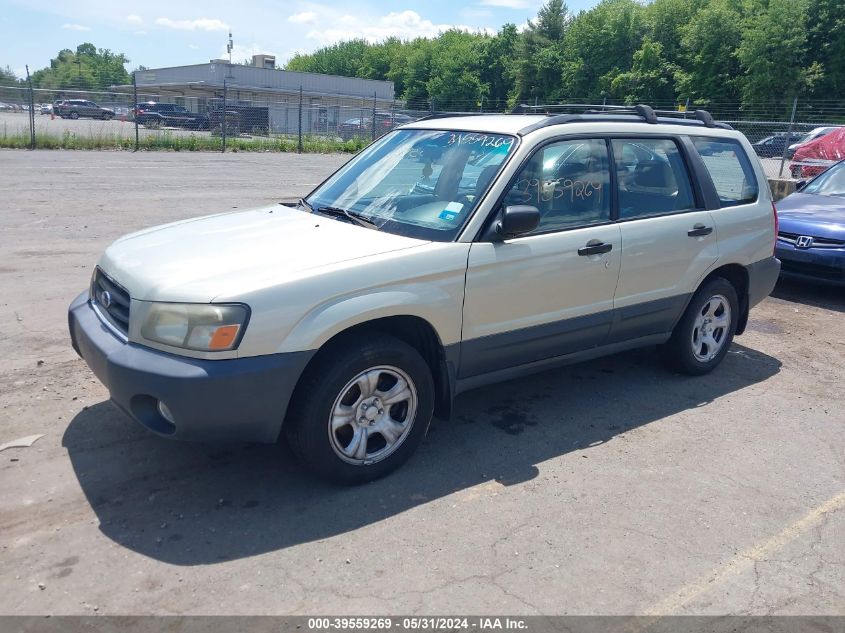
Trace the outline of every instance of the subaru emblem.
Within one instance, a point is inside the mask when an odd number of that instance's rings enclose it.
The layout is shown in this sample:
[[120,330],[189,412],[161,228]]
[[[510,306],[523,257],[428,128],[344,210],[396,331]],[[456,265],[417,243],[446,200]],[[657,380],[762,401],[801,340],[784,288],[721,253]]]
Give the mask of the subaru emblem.
[[795,243],[797,248],[801,248],[803,249],[810,248],[813,244],[813,237],[807,236],[798,236]]
[[109,291],[101,291],[98,295],[98,301],[102,306],[103,308],[108,309],[112,304],[112,299],[111,295]]

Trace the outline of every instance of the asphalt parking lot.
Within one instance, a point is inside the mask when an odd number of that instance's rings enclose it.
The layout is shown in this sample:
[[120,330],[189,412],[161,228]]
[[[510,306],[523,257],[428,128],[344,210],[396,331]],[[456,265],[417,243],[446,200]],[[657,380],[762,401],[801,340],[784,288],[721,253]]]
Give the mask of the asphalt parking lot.
[[420,451],[404,468],[382,481],[356,488],[338,488],[316,482],[294,465],[284,447],[182,444],[154,437],[109,404],[106,392],[71,348],[66,330],[66,305],[87,286],[97,256],[110,241],[131,230],[191,216],[252,207],[304,194],[349,156],[0,151],[0,324],[0,444],[25,436],[44,434],[33,446],[0,451],[0,614],[531,614],[845,614],[845,291],[785,282],[752,313],[747,333],[737,339],[723,365],[707,378],[684,377],[667,372],[650,348],[470,392],[459,397],[452,422],[436,421]]

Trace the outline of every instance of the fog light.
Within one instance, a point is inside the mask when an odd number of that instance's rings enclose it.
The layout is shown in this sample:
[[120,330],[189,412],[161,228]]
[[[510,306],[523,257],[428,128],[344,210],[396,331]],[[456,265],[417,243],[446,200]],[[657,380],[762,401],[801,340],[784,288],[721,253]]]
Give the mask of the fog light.
[[159,400],[157,407],[159,414],[167,420],[171,424],[175,425],[175,420],[173,414],[167,406],[163,401]]

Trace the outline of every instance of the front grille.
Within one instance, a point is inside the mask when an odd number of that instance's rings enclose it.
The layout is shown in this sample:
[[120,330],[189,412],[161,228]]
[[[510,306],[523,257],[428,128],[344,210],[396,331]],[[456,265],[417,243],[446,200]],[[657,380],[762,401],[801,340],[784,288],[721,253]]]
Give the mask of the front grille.
[[93,279],[91,291],[91,301],[98,309],[101,315],[114,327],[125,335],[129,332],[130,296],[127,291],[97,268]]
[[[838,240],[829,238],[825,238],[813,236],[809,236],[813,240],[812,245],[808,248],[842,248],[845,244],[845,240]],[[777,234],[779,239],[790,244],[795,245],[798,237],[805,234],[791,233],[781,231]]]
[[786,272],[791,272],[833,281],[845,281],[845,269],[827,265],[796,261],[787,259],[782,259],[782,270]]

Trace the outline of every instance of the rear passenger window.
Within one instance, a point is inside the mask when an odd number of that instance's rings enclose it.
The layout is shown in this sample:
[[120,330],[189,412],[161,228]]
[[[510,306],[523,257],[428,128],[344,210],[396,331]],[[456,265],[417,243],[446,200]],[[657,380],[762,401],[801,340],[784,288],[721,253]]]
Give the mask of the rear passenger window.
[[693,209],[695,202],[688,170],[675,142],[667,139],[618,139],[613,141],[613,150],[616,167],[620,220],[659,215]]
[[702,137],[693,137],[693,141],[710,175],[720,200],[720,205],[724,207],[750,203],[756,201],[759,191],[755,175],[747,156],[739,142],[733,140],[713,139]]

